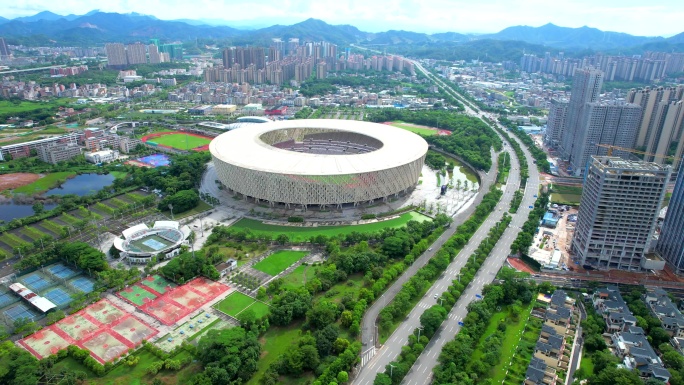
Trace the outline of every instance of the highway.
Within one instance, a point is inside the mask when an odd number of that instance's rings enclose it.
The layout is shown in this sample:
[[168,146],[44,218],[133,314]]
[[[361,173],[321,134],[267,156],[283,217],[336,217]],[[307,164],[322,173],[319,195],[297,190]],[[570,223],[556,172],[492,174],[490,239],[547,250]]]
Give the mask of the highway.
[[[452,309],[447,318],[415,363],[403,381],[406,384],[427,384],[431,382],[432,372],[444,344],[452,339],[460,329],[459,323],[467,314],[467,305],[481,293],[484,286],[492,282],[496,274],[503,264],[510,250],[510,246],[517,235],[519,229],[527,219],[529,208],[534,203],[539,183],[539,172],[532,166],[529,171],[530,174],[519,211],[513,216],[511,224],[504,233],[490,255]],[[468,257],[476,248],[492,227],[501,217],[505,208],[509,207],[513,192],[518,188],[520,181],[517,156],[511,154],[513,167],[510,172],[504,194],[496,209],[480,227],[465,247],[448,267],[446,273],[428,290],[427,294],[409,314],[406,320],[395,331],[385,344],[371,360],[362,359],[362,368],[353,384],[372,385],[377,373],[384,371],[385,366],[397,356],[407,341],[407,337],[420,323],[419,318],[423,311],[435,304],[434,296],[442,293],[454,279],[458,279],[458,274]],[[429,77],[457,98],[457,94],[446,84],[437,78]],[[520,143],[529,165],[533,165],[533,160],[529,151]],[[482,117],[481,113],[477,114],[466,105],[466,110],[469,115]],[[428,73],[419,63],[413,62],[417,69],[427,75]],[[380,299],[377,303],[383,303]]]
[[375,338],[375,324],[380,311],[393,299],[402,287],[404,283],[414,275],[418,269],[424,266],[450,237],[455,233],[457,227],[465,221],[474,211],[476,207],[482,200],[485,193],[489,191],[490,186],[494,183],[496,176],[496,157],[492,155],[492,160],[494,167],[490,173],[479,172],[481,184],[480,190],[474,201],[466,209],[454,216],[451,226],[431,245],[430,249],[424,252],[383,294],[366,312],[362,320],[362,367],[366,363],[374,356],[376,343]]

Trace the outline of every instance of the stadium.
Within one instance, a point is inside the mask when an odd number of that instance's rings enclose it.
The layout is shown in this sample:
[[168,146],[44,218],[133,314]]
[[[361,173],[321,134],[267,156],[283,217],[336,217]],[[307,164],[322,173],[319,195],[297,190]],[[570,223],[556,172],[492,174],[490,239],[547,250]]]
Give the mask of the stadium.
[[354,121],[313,119],[309,120],[279,121],[252,125],[224,133],[214,139],[209,146],[220,182],[232,192],[254,200],[267,202],[272,206],[284,205],[287,209],[296,204],[305,209],[309,206],[342,208],[346,204],[356,205],[381,199],[385,201],[390,198],[408,192],[417,184],[428,148],[426,141],[419,136],[408,131],[382,124]]
[[145,224],[139,224],[122,231],[123,238],[115,238],[114,243],[114,247],[121,252],[121,257],[126,259],[132,263],[146,264],[154,256],[161,254],[166,258],[174,257],[180,253],[180,246],[188,243],[187,239],[191,233],[190,227],[186,226],[181,227],[179,223],[174,221],[156,221],[151,229]]

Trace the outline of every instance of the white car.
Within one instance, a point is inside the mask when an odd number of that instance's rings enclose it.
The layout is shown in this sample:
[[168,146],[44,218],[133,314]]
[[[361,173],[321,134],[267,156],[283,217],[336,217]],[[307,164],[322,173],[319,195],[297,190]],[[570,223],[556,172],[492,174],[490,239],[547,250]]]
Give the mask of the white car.
[[428,251],[432,251],[433,249],[431,246],[428,250]]

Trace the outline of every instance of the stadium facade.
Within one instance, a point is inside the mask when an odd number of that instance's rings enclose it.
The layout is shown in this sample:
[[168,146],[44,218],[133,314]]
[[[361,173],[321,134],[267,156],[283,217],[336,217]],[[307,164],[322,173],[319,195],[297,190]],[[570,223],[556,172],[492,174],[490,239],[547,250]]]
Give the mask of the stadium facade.
[[365,122],[337,120],[304,120],[280,121],[252,125],[225,133],[214,139],[209,146],[220,182],[232,192],[254,200],[267,202],[271,205],[300,206],[305,209],[310,206],[328,207],[333,206],[340,208],[345,204],[355,205],[380,199],[384,200],[408,192],[417,184],[428,148],[427,142],[419,136],[408,131],[387,125]]
[[114,247],[120,251],[121,257],[127,260],[131,263],[144,264],[148,263],[154,256],[162,255],[163,259],[172,258],[179,254],[182,245],[189,245],[187,240],[191,233],[189,226],[181,226],[177,221],[156,221],[151,229],[143,223],[130,227],[122,232],[123,238],[114,238]]

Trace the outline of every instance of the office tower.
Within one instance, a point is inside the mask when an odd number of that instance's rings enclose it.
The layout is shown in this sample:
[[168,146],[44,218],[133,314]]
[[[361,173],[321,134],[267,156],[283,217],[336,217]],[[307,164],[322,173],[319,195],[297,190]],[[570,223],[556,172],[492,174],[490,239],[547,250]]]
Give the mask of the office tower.
[[138,64],[146,64],[147,62],[146,52],[145,45],[140,43],[134,43],[136,44],[131,44],[126,47],[126,52],[127,60],[129,65]]
[[618,157],[592,156],[583,187],[575,233],[572,242],[572,250],[583,265],[589,265],[599,268],[637,270],[646,264],[645,258],[652,237],[671,171],[670,167],[648,162],[622,160]]
[[[641,106],[612,101],[610,102],[596,102],[586,103],[583,109],[583,114],[575,128],[574,141],[569,154],[570,166],[567,170],[576,176],[583,176],[591,155],[607,155],[607,149],[598,147],[597,144],[611,145],[624,148],[633,148],[641,114]],[[631,155],[614,149],[613,155],[627,158]]]
[[10,55],[10,52],[5,40],[4,39],[3,37],[0,37],[0,58],[2,57],[6,57]]
[[680,168],[677,179],[662,227],[656,247],[656,252],[664,259],[673,266],[677,274],[684,273],[684,170]]
[[[183,58],[183,49],[181,43],[172,43],[170,44],[164,44],[159,47],[160,52],[165,54],[169,57],[163,61],[182,60]],[[164,57],[166,56],[161,56]]]
[[126,53],[124,45],[121,43],[109,43],[105,45],[105,49],[107,56],[109,66],[125,66],[127,63]]
[[603,80],[603,72],[592,68],[583,68],[575,71],[568,108],[565,128],[561,132],[561,156],[566,159],[572,162],[573,147],[577,141],[576,135],[581,124],[586,103],[596,102],[600,94]]
[[552,99],[547,122],[547,127],[544,138],[545,145],[552,148],[556,148],[558,146],[562,136],[562,133],[565,128],[568,109],[568,100],[562,100]]
[[153,44],[150,44],[149,46],[148,44],[149,62],[151,64],[157,64],[161,62],[161,60],[157,45]]
[[159,43],[159,39],[158,39],[152,38],[154,39],[150,39],[150,44],[152,44],[156,46],[158,48],[160,44]]
[[[660,87],[653,89],[647,88],[630,90],[627,96],[627,101],[641,106],[643,110],[635,146],[645,152],[657,155],[645,155],[644,160],[651,161],[661,164],[665,163],[667,154],[671,153],[678,158],[682,157],[684,149],[683,133],[684,123],[684,86],[676,87]],[[674,169],[678,169],[681,161],[674,161]]]

